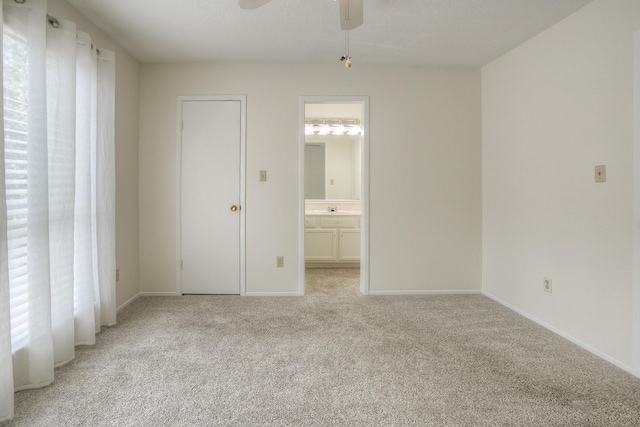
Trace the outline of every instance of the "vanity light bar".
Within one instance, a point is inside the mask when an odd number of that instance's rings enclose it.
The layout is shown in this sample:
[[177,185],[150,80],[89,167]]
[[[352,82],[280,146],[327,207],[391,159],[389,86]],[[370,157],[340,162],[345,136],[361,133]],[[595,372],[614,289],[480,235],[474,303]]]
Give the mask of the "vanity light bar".
[[362,132],[361,124],[359,119],[332,119],[305,119],[305,135],[311,135],[315,134],[322,135],[326,135],[330,134],[337,135],[360,135]]

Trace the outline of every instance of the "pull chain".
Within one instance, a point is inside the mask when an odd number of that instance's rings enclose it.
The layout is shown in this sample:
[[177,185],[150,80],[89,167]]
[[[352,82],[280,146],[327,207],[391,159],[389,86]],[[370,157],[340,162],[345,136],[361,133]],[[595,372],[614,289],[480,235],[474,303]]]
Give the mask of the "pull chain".
[[351,68],[352,64],[350,55],[349,50],[349,24],[350,20],[349,9],[349,0],[346,0],[345,20],[346,24],[345,37],[345,55],[341,57],[341,62],[346,60],[345,65],[347,69]]

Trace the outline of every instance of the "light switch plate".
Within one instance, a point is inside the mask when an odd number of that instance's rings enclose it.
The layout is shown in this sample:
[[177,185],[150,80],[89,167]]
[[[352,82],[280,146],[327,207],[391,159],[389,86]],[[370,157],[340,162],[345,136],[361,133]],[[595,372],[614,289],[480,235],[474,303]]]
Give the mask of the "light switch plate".
[[267,171],[265,170],[260,170],[260,182],[266,182],[267,180]]
[[606,166],[604,165],[597,165],[599,166],[595,166],[595,182],[597,183],[601,183],[606,182]]

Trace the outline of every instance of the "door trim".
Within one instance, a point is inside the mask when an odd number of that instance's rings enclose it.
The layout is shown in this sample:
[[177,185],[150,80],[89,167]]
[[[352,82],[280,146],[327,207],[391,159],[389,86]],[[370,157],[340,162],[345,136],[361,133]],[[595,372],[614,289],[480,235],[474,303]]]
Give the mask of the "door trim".
[[305,115],[305,103],[353,103],[362,105],[362,120],[363,138],[361,146],[362,165],[361,176],[361,249],[360,272],[360,290],[363,295],[369,295],[369,174],[369,96],[300,96],[299,101],[299,261],[299,295],[305,295],[305,252],[304,248],[305,232],[305,205],[304,184],[305,178],[304,157],[305,135],[304,131]]
[[181,192],[182,162],[181,148],[182,142],[182,119],[183,103],[189,101],[239,101],[241,110],[240,125],[240,210],[240,264],[240,296],[246,295],[246,251],[245,247],[246,237],[245,219],[246,177],[246,95],[206,95],[204,96],[177,96],[176,146],[176,265],[176,294],[182,295],[181,267],[182,249],[181,244],[182,238],[181,233],[182,229],[181,214]]
[[640,378],[640,120],[639,116],[640,110],[640,31],[634,32],[634,92],[633,121],[634,130],[633,143],[633,177],[634,181],[633,190],[633,214],[634,218],[633,229],[633,260],[632,264],[633,268],[632,279],[632,369],[635,376]]

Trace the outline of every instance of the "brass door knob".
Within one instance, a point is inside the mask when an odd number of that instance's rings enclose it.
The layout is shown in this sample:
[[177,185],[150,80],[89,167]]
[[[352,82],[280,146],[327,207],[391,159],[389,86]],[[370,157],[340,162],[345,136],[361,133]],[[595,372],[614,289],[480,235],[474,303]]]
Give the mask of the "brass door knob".
[[236,212],[238,208],[236,205],[232,205],[230,208],[230,209],[232,212]]

